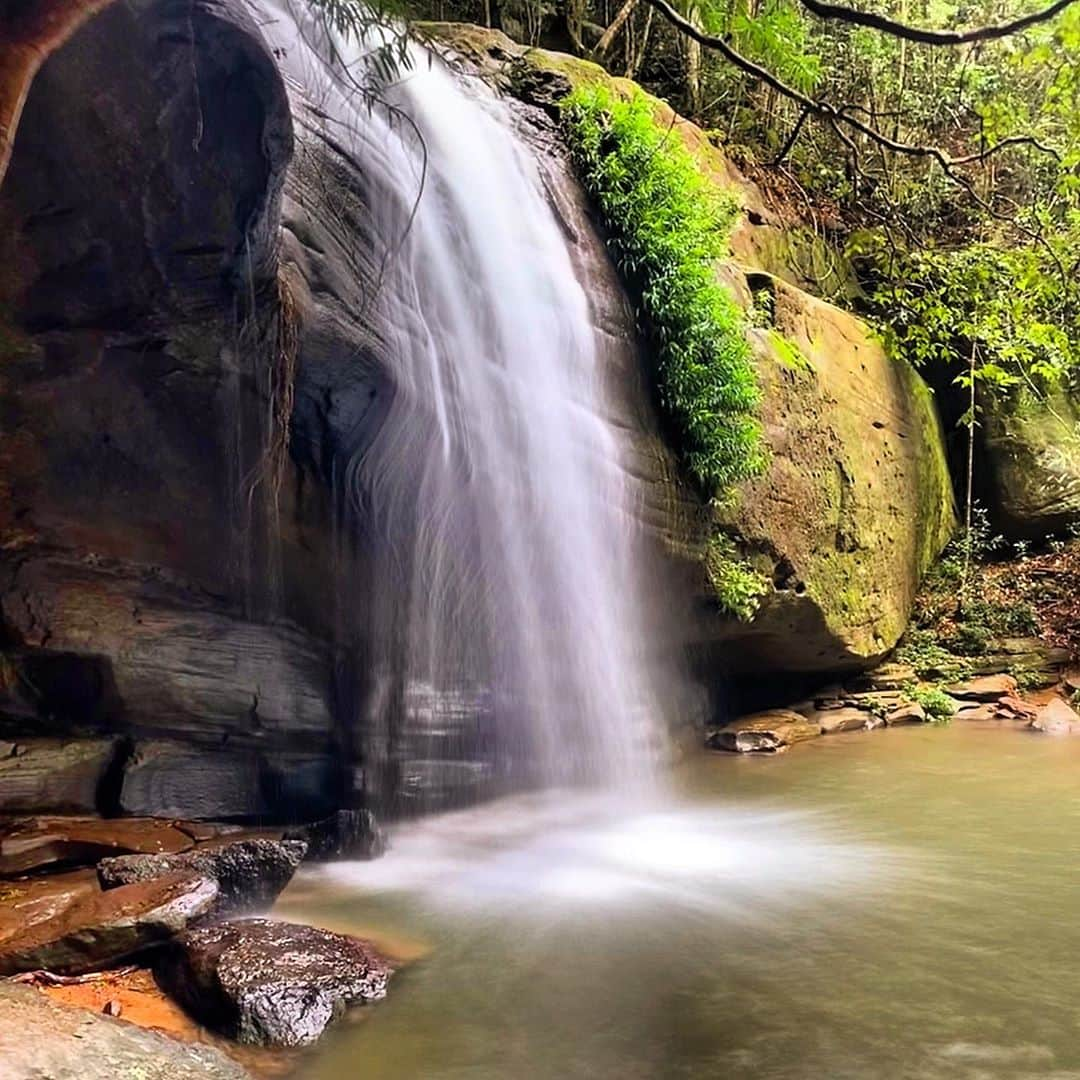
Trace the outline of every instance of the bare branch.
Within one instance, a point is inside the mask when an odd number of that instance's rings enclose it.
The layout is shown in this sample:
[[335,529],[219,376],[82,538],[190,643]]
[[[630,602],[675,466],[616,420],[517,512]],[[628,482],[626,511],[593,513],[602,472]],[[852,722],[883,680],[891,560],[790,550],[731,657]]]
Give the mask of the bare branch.
[[891,36],[933,46],[956,46],[968,43],[995,40],[1016,34],[1032,26],[1052,19],[1077,0],[1057,0],[1048,7],[1009,22],[962,30],[936,30],[909,26],[872,12],[865,12],[840,4],[829,3],[822,0],[799,0],[802,6],[820,18],[837,20],[878,30]]
[[645,0],[683,34],[726,57],[733,65],[799,105],[810,114],[830,122],[836,122],[856,131],[889,150],[912,157],[936,161],[951,178],[956,180],[955,167],[983,161],[1006,148],[1024,144],[1057,157],[1056,152],[1029,136],[1011,136],[975,154],[954,158],[937,146],[907,143],[896,140],[852,115],[848,108],[813,98],[791,86],[762,66],[739,53],[725,38],[707,33],[683,16],[666,0]]

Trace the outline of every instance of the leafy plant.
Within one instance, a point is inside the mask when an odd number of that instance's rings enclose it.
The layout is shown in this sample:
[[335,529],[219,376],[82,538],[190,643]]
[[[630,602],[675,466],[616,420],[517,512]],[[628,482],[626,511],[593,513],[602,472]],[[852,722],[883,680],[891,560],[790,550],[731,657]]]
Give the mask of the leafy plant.
[[910,699],[923,707],[927,714],[928,719],[937,722],[946,722],[954,716],[956,711],[956,702],[947,694],[936,686],[920,686],[916,685],[908,688],[906,692]]
[[770,585],[769,579],[753,567],[740,553],[734,541],[725,534],[716,534],[711,539],[706,556],[706,570],[714,595],[721,610],[742,621],[751,621],[759,608],[762,597],[768,592]]
[[765,460],[755,411],[760,397],[741,310],[716,277],[716,262],[728,253],[727,239],[737,208],[736,202],[705,179],[676,132],[657,124],[648,101],[641,93],[622,99],[603,86],[581,86],[565,99],[562,110],[563,123],[580,177],[602,212],[610,234],[609,246],[616,261],[640,301],[639,316],[653,343],[660,403],[678,433],[684,462],[693,476],[710,495],[723,494],[734,484],[760,472]]

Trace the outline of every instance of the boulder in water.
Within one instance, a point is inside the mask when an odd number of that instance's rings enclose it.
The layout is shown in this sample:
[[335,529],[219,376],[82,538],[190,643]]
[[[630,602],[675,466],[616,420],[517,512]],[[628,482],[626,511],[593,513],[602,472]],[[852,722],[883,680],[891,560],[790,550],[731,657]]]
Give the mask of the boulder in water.
[[188,872],[216,881],[219,895],[208,915],[221,916],[268,909],[289,882],[304,856],[308,846],[301,840],[274,840],[257,838],[209,845],[185,852],[173,854],[119,856],[102,860],[96,869],[103,889],[151,881],[179,872]]
[[288,840],[302,841],[307,845],[307,858],[315,860],[350,859],[373,859],[383,855],[388,845],[385,835],[372,811],[364,809],[360,810],[341,810],[317,822],[287,830],[284,837]]
[[786,749],[795,743],[820,736],[822,732],[821,725],[791,710],[775,709],[746,716],[713,731],[707,736],[707,745],[710,749],[744,753],[778,752]]
[[186,932],[169,948],[158,968],[158,980],[180,1002],[202,1021],[245,1044],[299,1046],[313,1042],[350,1006],[378,1000],[385,996],[392,968],[368,944],[355,938],[308,926],[252,918]]

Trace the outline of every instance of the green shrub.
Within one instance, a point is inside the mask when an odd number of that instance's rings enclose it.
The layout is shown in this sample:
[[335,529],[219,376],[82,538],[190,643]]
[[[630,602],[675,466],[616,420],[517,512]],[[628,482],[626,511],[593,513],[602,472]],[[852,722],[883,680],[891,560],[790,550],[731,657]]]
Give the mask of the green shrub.
[[708,578],[718,604],[723,611],[743,621],[751,621],[760,606],[761,598],[769,589],[769,579],[742,557],[734,541],[724,534],[715,534],[710,541],[706,556],[706,570]]
[[956,680],[969,677],[971,673],[970,665],[962,658],[955,655],[940,644],[933,630],[913,627],[908,630],[894,655],[895,661],[912,666],[919,678],[937,678],[949,680]]
[[685,465],[709,495],[723,497],[733,484],[759,473],[765,463],[759,424],[754,415],[760,396],[741,310],[716,277],[716,262],[728,254],[728,236],[738,207],[734,199],[718,190],[701,174],[677,133],[658,125],[643,94],[622,99],[603,86],[581,86],[563,101],[563,124],[579,175],[604,216],[612,255],[640,302],[639,317],[652,342],[656,363],[655,379],[662,408],[678,433]]
[[915,686],[906,691],[911,700],[921,705],[926,712],[928,719],[938,722],[949,721],[956,713],[956,702],[947,694],[937,687],[932,686],[926,687]]

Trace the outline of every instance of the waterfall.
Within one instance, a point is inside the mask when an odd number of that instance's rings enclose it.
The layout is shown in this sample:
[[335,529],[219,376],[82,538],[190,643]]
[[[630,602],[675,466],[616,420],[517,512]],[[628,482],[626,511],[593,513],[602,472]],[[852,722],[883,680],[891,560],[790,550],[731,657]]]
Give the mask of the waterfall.
[[323,125],[361,170],[377,269],[370,310],[393,372],[393,392],[378,433],[341,471],[355,510],[375,539],[370,670],[371,691],[363,722],[378,753],[403,755],[405,773],[455,755],[552,785],[585,781],[638,790],[650,782],[662,715],[650,647],[635,490],[609,408],[587,294],[575,273],[563,227],[549,200],[534,154],[519,137],[508,105],[480,80],[459,76],[417,44],[408,46],[409,64],[371,100],[357,89],[371,80],[368,46],[334,36],[296,0],[265,25],[306,122]]

